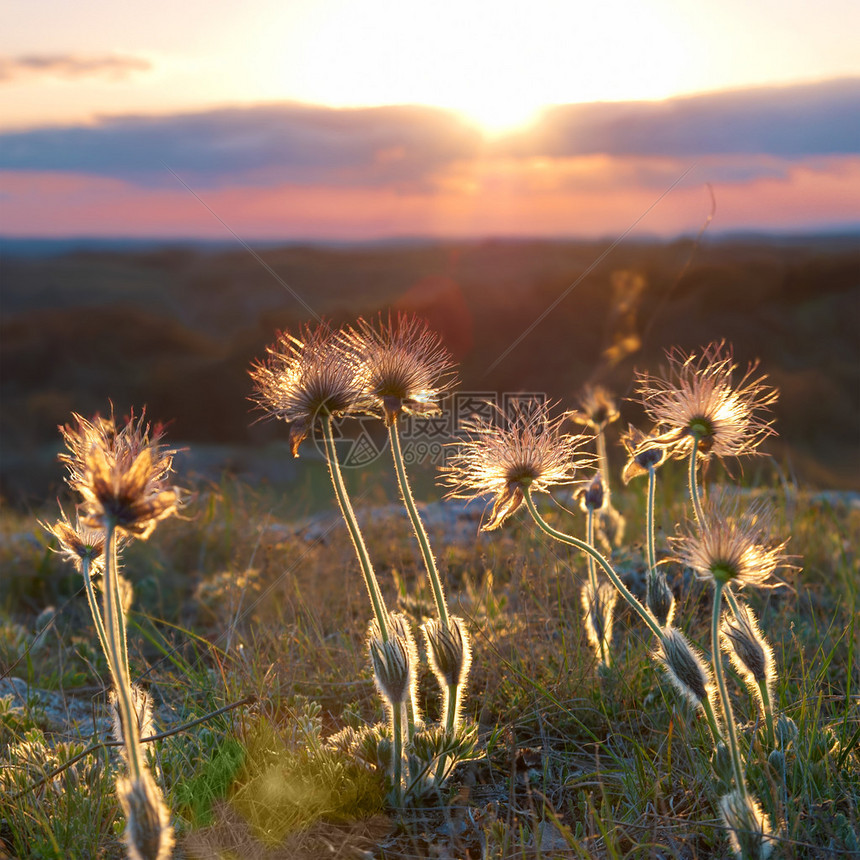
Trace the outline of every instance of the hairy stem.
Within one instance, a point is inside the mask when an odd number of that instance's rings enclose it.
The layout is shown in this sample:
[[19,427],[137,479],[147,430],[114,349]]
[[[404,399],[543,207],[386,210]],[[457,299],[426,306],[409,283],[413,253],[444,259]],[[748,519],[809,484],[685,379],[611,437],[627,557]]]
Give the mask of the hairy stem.
[[137,716],[133,704],[127,660],[125,656],[125,621],[116,582],[117,574],[117,532],[115,523],[109,520],[105,526],[105,578],[103,596],[103,611],[106,639],[108,646],[112,671],[130,771],[133,779],[140,779],[143,767]]
[[382,595],[356,517],[346,490],[335,447],[330,416],[325,416],[322,420],[323,435],[329,472],[340,510],[348,528],[364,578],[382,641],[386,642],[389,638],[388,615]]
[[82,562],[82,571],[88,603],[94,623],[100,644],[108,662],[109,669],[113,672],[110,653],[107,642],[107,638],[101,612],[99,608],[92,581],[91,574],[91,562],[85,558]]
[[724,717],[726,737],[730,750],[737,788],[746,796],[747,792],[739,750],[737,737],[732,708],[725,680],[720,645],[719,635],[721,604],[723,584],[715,581],[714,590],[711,636],[712,660]]
[[705,525],[705,519],[700,496],[697,473],[697,456],[699,448],[699,437],[694,434],[692,449],[690,455],[688,480],[690,497],[694,510],[695,517],[697,521],[699,528],[703,529]]
[[402,803],[402,770],[403,748],[403,703],[392,703],[392,711],[392,771],[395,805],[399,807]]
[[647,524],[646,525],[646,531],[649,572],[651,576],[655,575],[657,570],[655,540],[655,518],[654,514],[655,506],[656,472],[655,465],[649,465],[648,470]]
[[417,509],[405,469],[398,430],[396,417],[391,420],[388,427],[392,454],[401,495],[417,539],[431,586],[440,621],[445,627],[449,627],[449,615],[442,584],[426,531]]
[[628,604],[640,617],[659,640],[662,636],[662,632],[655,618],[635,597],[627,588],[607,560],[596,550],[584,542],[572,536],[556,530],[545,521],[537,510],[529,489],[525,490],[524,497],[528,510],[541,530],[550,536],[559,541],[575,547],[589,554],[604,571]]

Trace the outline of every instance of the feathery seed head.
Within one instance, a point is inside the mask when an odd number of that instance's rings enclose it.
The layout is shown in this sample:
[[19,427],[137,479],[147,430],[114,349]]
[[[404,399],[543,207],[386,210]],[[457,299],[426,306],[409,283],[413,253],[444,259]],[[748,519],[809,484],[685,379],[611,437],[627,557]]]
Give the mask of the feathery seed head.
[[720,809],[723,820],[728,831],[732,849],[739,860],[765,860],[771,855],[773,848],[772,832],[758,802],[747,794],[737,789],[720,798]]
[[589,510],[594,512],[603,510],[606,500],[605,487],[600,472],[596,472],[589,481],[588,481],[576,492],[575,497],[579,500],[581,509],[585,512]]
[[738,495],[729,493],[717,493],[704,504],[705,521],[697,533],[670,538],[679,561],[692,569],[699,579],[726,584],[733,581],[738,587],[749,586],[767,587],[767,581],[778,568],[790,566],[785,551],[787,540],[773,545],[768,543],[774,513],[764,502],[754,503],[741,513],[738,509]]
[[387,425],[403,412],[426,415],[439,413],[439,399],[454,383],[452,360],[439,335],[431,330],[423,319],[413,315],[389,312],[387,320],[380,315],[375,324],[360,318],[356,327],[347,329],[340,334],[340,345],[355,363],[367,410],[382,415]]
[[585,385],[578,399],[581,409],[567,412],[567,417],[577,423],[588,427],[596,431],[600,431],[607,425],[617,420],[620,414],[612,394],[608,389],[599,385]]
[[142,539],[149,536],[159,521],[175,513],[181,504],[180,490],[167,484],[175,451],[164,448],[160,443],[162,432],[158,426],[152,432],[143,415],[137,420],[132,414],[125,426],[117,430],[113,417],[109,419],[96,418],[91,422],[75,414],[78,427],[60,427],[69,453],[58,457],[69,469],[68,483],[82,496],[80,521],[86,528],[104,530],[110,522],[123,533]]
[[451,616],[447,628],[437,619],[432,619],[423,624],[423,629],[428,648],[428,652],[433,670],[442,688],[463,684],[468,675],[471,659],[471,652],[468,634],[463,620],[456,616]]
[[664,630],[658,649],[653,657],[662,665],[667,677],[680,693],[696,707],[701,707],[704,700],[711,698],[714,688],[711,674],[701,654],[687,639],[681,631],[673,627],[668,627]]
[[[130,688],[132,704],[136,721],[134,729],[138,738],[148,737],[154,734],[152,708],[152,701],[150,695],[143,687],[132,683]],[[112,728],[114,739],[123,745],[123,750],[127,749],[121,710],[118,702],[116,690],[112,688],[109,694],[109,703],[112,721]]]
[[130,860],[167,860],[171,856],[174,842],[172,828],[169,822],[169,815],[158,788],[149,772],[144,768],[139,779],[127,779],[121,776],[117,781],[117,794],[127,820],[125,839]]
[[297,457],[299,446],[311,431],[317,419],[349,413],[361,405],[363,395],[355,364],[340,347],[337,337],[326,322],[314,327],[305,325],[296,337],[286,332],[279,333],[277,342],[268,349],[268,358],[253,365],[250,372],[255,388],[253,399],[271,417],[279,418],[290,424],[290,445],[293,456]]
[[471,436],[462,442],[448,465],[442,469],[442,481],[452,488],[446,496],[450,498],[474,498],[486,494],[495,495],[493,511],[488,522],[481,529],[487,531],[498,528],[523,502],[525,491],[534,490],[547,493],[552,486],[572,484],[575,480],[576,470],[593,459],[579,450],[588,437],[562,434],[559,428],[565,417],[550,419],[547,404],[541,403],[535,411],[527,414],[520,409],[509,423],[497,426],[480,418],[466,424]]
[[590,644],[602,665],[608,665],[611,648],[614,617],[614,611],[618,598],[618,594],[614,586],[606,582],[600,583],[595,590],[591,582],[587,580],[582,587],[581,599],[587,636]]
[[61,517],[53,526],[40,521],[43,528],[59,542],[59,547],[56,551],[73,564],[78,572],[82,572],[84,563],[88,564],[88,570],[91,577],[99,573],[104,568],[104,557],[105,537],[104,532],[88,528],[80,522],[80,517],[76,515],[76,521],[74,527],[61,507]]
[[737,671],[761,699],[761,694],[758,685],[763,682],[770,688],[775,679],[775,663],[772,649],[763,634],[752,610],[744,604],[738,604],[739,614],[735,616],[727,612],[724,616],[721,628],[723,648],[730,658]]
[[694,440],[698,440],[698,450],[704,458],[712,454],[718,457],[737,456],[752,454],[763,439],[773,434],[772,421],[763,420],[759,413],[774,404],[779,396],[776,390],[763,384],[766,376],[753,377],[758,363],[750,364],[738,383],[733,382],[738,365],[734,362],[731,349],[722,342],[714,342],[698,355],[685,353],[676,349],[666,353],[669,364],[661,376],[653,377],[646,373],[637,373],[638,393],[646,412],[662,432],[649,441],[666,447],[671,456],[684,457],[691,450]]
[[622,473],[622,479],[625,485],[634,477],[648,473],[650,468],[655,468],[662,464],[666,457],[666,449],[633,425],[628,425],[628,431],[620,437],[628,455],[628,460]]

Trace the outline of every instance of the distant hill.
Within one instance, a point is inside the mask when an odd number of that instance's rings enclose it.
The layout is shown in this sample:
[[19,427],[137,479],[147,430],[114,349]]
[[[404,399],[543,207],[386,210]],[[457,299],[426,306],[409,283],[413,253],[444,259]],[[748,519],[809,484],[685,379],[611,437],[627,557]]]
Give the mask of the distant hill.
[[[741,363],[756,358],[783,393],[776,414],[780,438],[770,447],[784,465],[813,486],[852,489],[860,484],[860,236],[795,238],[739,237],[716,240],[624,243],[591,270],[608,243],[555,241],[420,242],[374,246],[269,246],[256,249],[265,266],[245,250],[216,243],[210,246],[141,244],[25,247],[3,240],[0,262],[0,375],[3,495],[16,502],[51,491],[59,472],[52,460],[57,443],[56,424],[67,421],[71,412],[105,411],[111,399],[119,412],[146,403],[152,418],[171,419],[170,438],[180,443],[251,448],[284,435],[274,425],[250,425],[248,367],[281,328],[293,328],[309,317],[300,300],[337,324],[393,306],[422,312],[443,335],[459,363],[462,391],[542,391],[569,406],[582,383],[596,380],[629,397],[633,367],[655,369],[669,346],[693,349],[715,339],[730,340]],[[624,403],[625,418],[641,420],[636,404]]]

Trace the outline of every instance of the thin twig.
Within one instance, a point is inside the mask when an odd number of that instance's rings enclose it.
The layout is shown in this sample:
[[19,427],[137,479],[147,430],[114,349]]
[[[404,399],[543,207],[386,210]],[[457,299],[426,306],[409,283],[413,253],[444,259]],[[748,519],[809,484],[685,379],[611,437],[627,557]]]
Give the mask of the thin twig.
[[[201,717],[182,725],[145,738],[140,738],[140,743],[148,743],[170,737],[239,707],[254,704],[258,697],[252,694],[239,701],[232,703]],[[97,742],[59,767],[45,775],[41,779],[10,797],[13,801],[37,789],[85,757],[103,748],[122,746],[124,741],[110,740]]]

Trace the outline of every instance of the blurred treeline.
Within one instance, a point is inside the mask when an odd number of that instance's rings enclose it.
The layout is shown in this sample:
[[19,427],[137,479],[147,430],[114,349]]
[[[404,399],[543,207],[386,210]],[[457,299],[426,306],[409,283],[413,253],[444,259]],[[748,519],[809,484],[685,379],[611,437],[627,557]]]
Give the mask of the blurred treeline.
[[[311,316],[292,292],[317,313],[338,324],[391,307],[418,311],[441,333],[460,365],[460,389],[475,391],[543,391],[569,408],[583,382],[601,382],[623,396],[631,396],[633,369],[657,369],[668,346],[692,349],[725,337],[742,363],[757,358],[782,395],[775,415],[780,436],[768,446],[785,475],[816,487],[859,488],[860,480],[860,239],[710,239],[703,242],[632,242],[620,245],[589,271],[608,243],[529,241],[496,241],[331,248],[306,246],[259,250],[264,265],[243,249],[215,251],[188,246],[142,251],[78,251],[43,257],[5,253],[2,258],[2,365],[2,497],[17,504],[55,489],[60,473],[53,459],[58,447],[57,424],[66,422],[73,410],[88,415],[115,406],[118,416],[145,403],[151,418],[169,420],[169,439],[177,444],[255,448],[285,435],[274,423],[254,423],[247,370],[280,329],[293,329]],[[623,403],[624,419],[642,420],[636,403]]]

